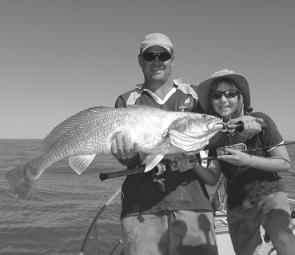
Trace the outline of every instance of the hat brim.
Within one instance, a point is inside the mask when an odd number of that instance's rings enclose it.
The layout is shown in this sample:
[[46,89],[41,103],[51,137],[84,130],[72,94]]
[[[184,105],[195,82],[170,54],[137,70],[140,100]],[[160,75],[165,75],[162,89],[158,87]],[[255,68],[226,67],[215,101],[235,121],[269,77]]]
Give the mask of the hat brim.
[[212,84],[214,80],[222,78],[228,78],[234,81],[237,87],[237,88],[241,93],[243,97],[245,107],[248,108],[251,106],[250,95],[249,85],[247,80],[244,76],[240,74],[235,73],[233,74],[227,74],[210,78],[200,83],[197,88],[197,92],[199,101],[201,106],[205,112],[209,112],[208,111],[210,107],[210,99],[209,95],[211,91]]
[[152,45],[148,45],[140,49],[141,54],[142,53],[146,51],[148,49],[152,47],[156,47],[155,46],[163,48],[165,50],[171,54],[173,53],[173,48],[170,47],[165,45],[155,44],[150,44]]

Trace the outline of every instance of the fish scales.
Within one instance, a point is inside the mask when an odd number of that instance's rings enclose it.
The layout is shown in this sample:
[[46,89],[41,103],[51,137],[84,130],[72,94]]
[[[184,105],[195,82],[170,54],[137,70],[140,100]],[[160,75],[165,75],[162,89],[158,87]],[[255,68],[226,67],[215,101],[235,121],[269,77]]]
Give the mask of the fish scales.
[[87,169],[87,168],[97,154],[110,154],[112,140],[117,133],[121,133],[124,136],[128,136],[139,152],[149,155],[144,162],[148,171],[163,158],[167,154],[181,153],[201,150],[208,142],[212,136],[220,130],[219,124],[221,120],[215,117],[196,113],[167,111],[155,108],[140,106],[136,106],[124,108],[118,108],[97,106],[87,109],[69,117],[54,128],[47,136],[42,143],[42,154],[38,157],[29,161],[26,165],[17,167],[9,171],[6,175],[8,182],[13,193],[21,197],[26,197],[29,193],[34,183],[49,166],[62,159],[68,158],[71,168],[80,174]]

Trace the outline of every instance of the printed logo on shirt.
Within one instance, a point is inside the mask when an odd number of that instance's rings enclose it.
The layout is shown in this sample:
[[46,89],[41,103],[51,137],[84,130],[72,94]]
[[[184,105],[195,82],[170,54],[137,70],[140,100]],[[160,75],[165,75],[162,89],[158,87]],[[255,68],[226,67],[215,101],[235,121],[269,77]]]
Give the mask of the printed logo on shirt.
[[235,144],[222,147],[217,148],[216,151],[217,156],[229,155],[230,153],[227,152],[226,149],[232,149],[240,151],[247,151],[247,147],[246,144],[242,143],[239,143]]
[[188,96],[184,101],[179,107],[179,108],[182,112],[187,111],[189,111],[193,109],[193,98],[190,96]]

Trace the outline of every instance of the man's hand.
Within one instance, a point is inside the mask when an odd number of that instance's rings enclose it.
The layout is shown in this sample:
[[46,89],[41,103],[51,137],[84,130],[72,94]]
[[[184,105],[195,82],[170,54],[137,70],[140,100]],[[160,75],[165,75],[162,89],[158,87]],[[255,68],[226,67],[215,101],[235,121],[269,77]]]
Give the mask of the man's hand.
[[259,133],[262,129],[262,125],[264,121],[262,118],[257,118],[252,116],[246,115],[230,120],[227,124],[230,129],[231,124],[233,127],[234,125],[234,124],[240,121],[243,122],[244,130],[238,133],[242,138],[249,139],[251,138],[255,135]]
[[126,134],[121,133],[117,133],[114,137],[111,146],[111,151],[113,155],[117,158],[122,159],[129,159],[133,158],[136,154],[137,152],[135,144],[132,144],[130,137]]
[[172,171],[177,171],[184,172],[191,169],[195,166],[197,162],[195,157],[194,155],[180,154],[176,154],[178,155],[174,157],[172,162],[170,165]]

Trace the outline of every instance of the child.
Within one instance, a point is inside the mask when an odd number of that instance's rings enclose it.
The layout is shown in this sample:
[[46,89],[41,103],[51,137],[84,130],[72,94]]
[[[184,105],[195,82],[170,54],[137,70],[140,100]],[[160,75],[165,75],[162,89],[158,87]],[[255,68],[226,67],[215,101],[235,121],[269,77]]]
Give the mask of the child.
[[[290,255],[294,255],[295,247],[295,239],[290,228],[291,214],[287,196],[284,190],[281,179],[278,173],[289,170],[291,166],[289,156],[285,147],[276,145],[283,143],[283,139],[272,119],[264,113],[258,112],[253,112],[250,103],[250,94],[248,82],[244,76],[228,70],[223,70],[215,73],[208,79],[199,84],[198,91],[199,101],[205,113],[221,117],[226,122],[230,121],[231,119],[247,115],[263,118],[265,128],[259,133],[250,139],[240,136],[237,132],[223,133],[216,142],[211,145],[209,152],[211,156],[218,156],[219,160],[215,160],[215,168],[221,170],[227,180],[227,206],[229,230],[235,252],[240,255],[245,255],[254,254],[257,247],[261,242],[260,231],[260,226],[263,226],[270,238],[278,254]],[[218,148],[228,145],[241,144],[245,144],[250,152],[244,152],[232,149],[224,149],[228,155],[219,156],[217,154]],[[269,147],[265,150],[261,150],[262,147]]]

